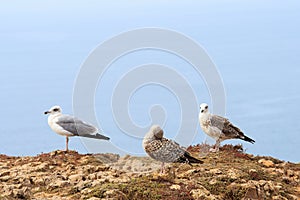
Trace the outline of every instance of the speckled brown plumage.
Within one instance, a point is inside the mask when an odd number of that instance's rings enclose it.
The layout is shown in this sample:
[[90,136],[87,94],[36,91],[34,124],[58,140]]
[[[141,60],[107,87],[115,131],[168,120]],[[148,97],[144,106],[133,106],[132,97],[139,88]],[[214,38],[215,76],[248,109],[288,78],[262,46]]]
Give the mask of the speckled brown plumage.
[[193,157],[182,147],[177,143],[174,141],[164,138],[163,137],[163,133],[162,129],[158,126],[154,125],[146,135],[143,141],[143,144],[145,152],[152,158],[159,161],[164,162],[170,163],[174,162],[189,163],[201,163],[203,162]]

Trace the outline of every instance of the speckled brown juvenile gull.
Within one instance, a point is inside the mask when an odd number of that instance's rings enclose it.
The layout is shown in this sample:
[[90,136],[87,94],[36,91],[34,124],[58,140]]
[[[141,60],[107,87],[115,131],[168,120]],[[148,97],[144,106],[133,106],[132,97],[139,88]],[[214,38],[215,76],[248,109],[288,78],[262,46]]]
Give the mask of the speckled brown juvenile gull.
[[223,141],[227,139],[240,139],[251,143],[255,143],[255,141],[245,135],[244,134],[240,129],[235,126],[227,119],[223,117],[216,115],[210,114],[208,109],[208,105],[206,103],[202,103],[200,106],[199,120],[202,130],[208,135],[216,140],[216,143],[214,148],[209,151],[216,152],[219,150],[220,144]]
[[163,130],[157,125],[153,125],[149,131],[145,136],[143,140],[143,147],[145,151],[150,157],[154,159],[162,162],[162,166],[161,171],[162,173],[164,170],[164,163],[176,163],[174,162],[186,163],[190,164],[191,163],[203,163],[202,161],[197,159],[193,157],[182,147],[177,143],[174,141],[167,139],[163,137]]

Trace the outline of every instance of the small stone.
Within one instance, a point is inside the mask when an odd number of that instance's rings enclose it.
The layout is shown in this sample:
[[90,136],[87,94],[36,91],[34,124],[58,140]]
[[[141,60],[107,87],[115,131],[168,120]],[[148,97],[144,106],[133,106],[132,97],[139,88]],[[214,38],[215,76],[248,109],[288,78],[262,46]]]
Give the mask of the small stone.
[[242,187],[246,189],[245,199],[259,199],[259,186],[257,189],[256,184],[256,182],[250,181],[248,183],[242,184]]
[[67,186],[68,184],[69,186],[69,182],[67,181],[58,180],[54,182],[53,182],[48,185],[48,189],[54,189]]
[[31,192],[30,191],[27,187],[23,187],[22,189],[14,189],[13,192],[13,197],[17,198],[18,199],[28,199],[30,195]]
[[181,188],[181,186],[179,185],[174,185],[170,186],[170,189],[175,190],[180,190]]
[[209,172],[213,174],[220,175],[218,174],[222,174],[222,171],[219,169],[211,169]]
[[114,189],[111,190],[107,190],[104,194],[105,195],[110,196],[116,193],[118,191]]
[[289,200],[287,198],[283,197],[280,195],[278,196],[274,196],[273,195],[272,200]]
[[94,197],[90,197],[92,198],[88,198],[87,200],[100,200],[100,198]]
[[90,174],[90,176],[89,174],[87,178],[90,180],[95,180],[97,178],[96,174]]
[[292,170],[289,169],[286,171],[286,175],[289,177],[293,177],[295,174],[296,173]]
[[0,172],[0,177],[10,175],[10,171],[3,171],[5,172]]
[[92,187],[97,186],[99,186],[106,182],[109,182],[107,179],[103,178],[99,179],[97,179],[92,182],[91,185]]
[[275,190],[280,191],[283,187],[281,185],[277,185],[273,188],[275,188]]
[[264,180],[260,180],[258,181],[260,186],[263,186],[268,182]]
[[130,158],[131,158],[131,156],[127,154],[127,155],[124,156],[123,159],[126,160]]
[[228,177],[232,180],[237,180],[239,178],[238,174],[234,171],[230,169],[229,171],[228,169]]
[[216,198],[212,195],[211,194],[206,188],[200,185],[201,186],[197,189],[194,189],[190,191],[190,193],[194,199],[210,199],[212,200]]
[[300,187],[299,185],[296,189],[296,191],[300,193]]
[[217,182],[217,180],[215,179],[211,179],[213,180],[209,181],[210,186],[211,185],[215,185]]
[[195,169],[191,169],[186,171],[185,172],[178,175],[179,178],[183,178],[188,177],[197,172],[197,170]]
[[299,200],[299,196],[294,195],[290,194],[288,194],[289,199],[288,197],[289,200],[291,199],[292,200]]
[[267,184],[266,183],[263,187],[265,191],[269,191],[270,189],[269,185]]
[[1,183],[2,182],[6,182],[12,178],[8,175],[5,176],[1,177],[0,178]]
[[83,176],[84,178],[83,174],[73,174],[75,175],[70,175],[69,177],[70,183],[74,184],[75,183],[79,182],[79,181],[83,180]]
[[34,177],[32,180],[34,184],[39,185],[44,185],[45,181],[43,177],[36,176],[38,177]]
[[50,157],[51,155],[52,157],[56,155],[57,153],[57,151],[54,151],[50,153]]
[[80,181],[76,186],[76,187],[78,191],[82,191],[84,189],[91,186],[93,184],[85,181]]
[[40,164],[33,169],[33,171],[46,171],[46,170],[48,166],[48,164],[46,163],[42,163]]
[[262,159],[261,159],[257,162],[260,164],[264,166],[265,167],[274,167],[274,162],[270,160]]
[[284,170],[279,168],[277,168],[279,169],[275,168],[275,172],[280,174],[280,175],[284,174]]
[[55,168],[55,166],[51,165],[49,167],[50,171],[51,170]]

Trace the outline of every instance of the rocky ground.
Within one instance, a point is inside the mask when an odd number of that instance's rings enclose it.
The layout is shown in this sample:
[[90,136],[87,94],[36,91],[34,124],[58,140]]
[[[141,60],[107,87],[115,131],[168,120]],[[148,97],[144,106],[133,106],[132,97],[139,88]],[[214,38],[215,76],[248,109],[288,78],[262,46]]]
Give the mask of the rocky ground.
[[198,164],[191,166],[187,164],[169,164],[165,174],[158,174],[160,164],[147,157],[136,157],[128,156],[122,157],[112,154],[81,155],[74,151],[56,151],[42,154],[32,157],[12,157],[0,154],[0,199],[88,199],[92,200],[101,199],[198,199],[272,199],[300,199],[300,163],[296,164],[282,161],[269,157],[254,156],[244,153],[241,146],[234,146],[226,145],[217,153],[208,153],[208,145],[199,145],[187,148],[193,155],[203,160],[205,164]]

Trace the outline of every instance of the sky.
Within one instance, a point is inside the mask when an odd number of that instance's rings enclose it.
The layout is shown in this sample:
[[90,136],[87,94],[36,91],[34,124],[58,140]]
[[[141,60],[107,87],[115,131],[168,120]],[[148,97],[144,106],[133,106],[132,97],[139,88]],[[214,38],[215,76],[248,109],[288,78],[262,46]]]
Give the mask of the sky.
[[[223,81],[226,93],[226,115],[257,141],[256,146],[245,144],[247,151],[254,154],[274,156],[299,163],[299,154],[295,154],[300,141],[297,137],[300,130],[298,108],[299,97],[300,53],[299,47],[300,43],[300,3],[296,1],[260,1],[256,0],[236,1],[160,1],[124,1],[120,2],[88,1],[83,2],[65,1],[30,1],[1,1],[0,12],[0,64],[1,120],[0,135],[3,139],[0,143],[0,153],[12,155],[33,155],[64,147],[64,139],[52,132],[47,124],[47,117],[42,114],[47,109],[56,104],[61,105],[64,112],[72,114],[72,98],[76,78],[84,62],[95,49],[105,41],[124,32],[139,28],[154,27],[176,31],[189,37],[203,47],[218,69]],[[195,74],[194,70],[189,68],[187,63],[172,55],[155,51],[144,51],[122,57],[114,63],[107,77],[103,79],[104,89],[99,85],[95,96],[97,110],[110,113],[111,107],[106,107],[108,100],[101,98],[115,87],[114,83],[122,76],[121,66],[128,70],[135,66],[147,63],[159,63],[171,65],[192,84],[199,104],[203,101],[211,101],[204,81]],[[166,102],[172,97],[163,88],[146,88],[135,95],[129,105],[133,119],[141,126],[149,126],[149,118],[147,114],[150,105],[159,101],[151,101],[144,97],[155,90],[159,95],[159,100]],[[105,132],[111,134],[114,145],[124,148],[129,145],[128,152],[143,154],[143,150],[139,147],[133,148],[134,144],[119,138],[120,131],[114,124],[113,118],[107,117],[103,126]],[[165,129],[168,137],[173,137],[178,128],[177,122],[180,118],[180,113],[171,106],[176,106],[177,99],[164,106],[166,111],[173,110],[174,118],[168,113]],[[79,138],[71,138],[70,147],[84,153],[89,151]],[[194,136],[193,144],[207,140],[198,125],[198,134]],[[135,107],[132,101],[142,102]],[[98,120],[102,119],[98,111],[97,116]]]

